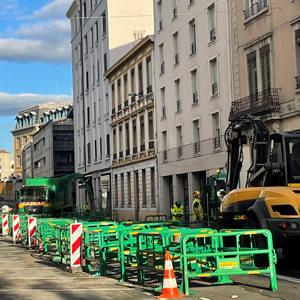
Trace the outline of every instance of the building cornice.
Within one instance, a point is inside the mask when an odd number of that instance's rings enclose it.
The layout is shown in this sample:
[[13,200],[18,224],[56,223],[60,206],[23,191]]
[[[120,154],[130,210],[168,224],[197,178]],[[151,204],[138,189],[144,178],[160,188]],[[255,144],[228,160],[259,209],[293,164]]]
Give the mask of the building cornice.
[[300,15],[299,15],[295,17],[290,20],[289,19],[289,24],[292,25],[293,25],[298,22],[300,22]]
[[241,46],[244,50],[264,40],[270,37],[272,37],[273,33],[273,31],[269,31],[269,32],[263,34],[249,41],[244,44],[241,45]]

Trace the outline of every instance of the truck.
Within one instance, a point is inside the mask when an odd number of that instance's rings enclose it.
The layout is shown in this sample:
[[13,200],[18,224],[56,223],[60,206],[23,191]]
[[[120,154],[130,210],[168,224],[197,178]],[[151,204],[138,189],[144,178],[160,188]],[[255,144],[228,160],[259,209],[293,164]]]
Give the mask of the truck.
[[[244,115],[231,121],[225,133],[225,139],[228,155],[227,161],[226,196],[221,205],[220,212],[221,216],[218,220],[218,228],[268,229],[272,232],[274,248],[282,248],[285,258],[293,257],[300,249],[300,134],[295,132],[275,132],[271,134],[265,123],[259,117]],[[254,241],[256,247],[263,248],[267,245],[263,236],[257,235]],[[242,170],[246,175],[245,187],[238,189],[238,183]],[[245,163],[247,157],[249,164]]]
[[89,178],[85,178],[81,173],[73,173],[58,177],[53,177],[49,178],[43,177],[30,178],[26,179],[26,185],[20,189],[19,198],[19,213],[40,214],[45,214],[58,215],[62,212],[72,212],[76,204],[75,182],[78,181],[83,184],[90,194],[90,201],[94,199],[92,187],[89,182]]

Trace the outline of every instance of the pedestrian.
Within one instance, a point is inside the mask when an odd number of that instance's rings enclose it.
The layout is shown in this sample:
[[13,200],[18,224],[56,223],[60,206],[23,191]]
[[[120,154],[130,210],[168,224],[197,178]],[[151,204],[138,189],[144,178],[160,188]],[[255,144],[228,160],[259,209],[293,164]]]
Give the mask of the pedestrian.
[[83,209],[84,213],[90,212],[89,205],[88,206],[88,201],[85,201],[87,202],[83,205]]
[[194,198],[193,205],[193,219],[195,223],[196,221],[196,228],[202,228],[202,224],[204,215],[203,210],[201,203],[201,195],[200,191],[195,191],[193,194]]
[[182,217],[183,213],[183,206],[181,202],[181,200],[177,200],[171,209],[171,213],[173,218],[171,219],[175,220],[179,220],[180,221]]

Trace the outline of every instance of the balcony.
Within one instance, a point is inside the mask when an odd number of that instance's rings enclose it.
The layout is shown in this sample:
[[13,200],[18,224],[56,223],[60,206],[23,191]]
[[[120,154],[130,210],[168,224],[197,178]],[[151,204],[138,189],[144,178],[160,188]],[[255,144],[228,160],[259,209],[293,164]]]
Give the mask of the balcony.
[[124,108],[128,107],[128,101],[127,99],[124,103]]
[[200,151],[200,142],[195,142],[194,145],[195,149],[195,153],[199,153]]
[[212,84],[212,96],[214,96],[218,95],[218,83],[216,82]]
[[216,40],[216,29],[215,28],[211,30],[210,33],[210,42],[212,42]]
[[181,146],[179,147],[178,148],[178,157],[182,157],[183,155],[183,147]]
[[259,12],[265,8],[268,7],[268,0],[260,0],[256,3],[257,5],[257,12]]
[[137,154],[137,147],[133,147],[133,154]]
[[165,64],[166,63],[162,62],[161,67],[161,73],[159,74],[164,74],[165,72]]
[[154,149],[154,141],[149,141],[149,149]]
[[300,76],[296,76],[298,77],[295,77],[296,81],[296,89],[300,89]]
[[126,152],[126,156],[129,156],[130,154],[130,149],[127,149]]
[[164,150],[166,151],[163,151],[164,155],[164,161],[168,160],[168,150]]
[[232,102],[231,109],[229,117],[229,122],[240,116],[249,114],[259,116],[274,112],[280,112],[279,95],[279,88],[272,88],[267,90],[266,90],[246,97]]
[[116,160],[117,158],[117,153],[114,153],[113,156],[113,160]]
[[159,23],[159,30],[160,32],[163,28],[163,20],[160,20]]
[[131,99],[131,104],[135,103],[136,101],[135,96],[132,96]]
[[119,154],[119,158],[123,158],[123,151],[120,151]]
[[151,93],[152,91],[152,85],[151,85],[147,87],[147,94]]
[[174,66],[178,65],[179,63],[179,53],[178,53],[176,54],[175,55],[175,59]]
[[177,111],[181,111],[181,100],[177,100]]
[[145,151],[145,144],[141,144],[143,145],[140,145],[140,150],[141,152]]
[[198,92],[194,92],[193,95],[193,104],[197,104],[198,102]]
[[113,108],[112,111],[112,115],[116,114],[115,113],[115,108]]
[[122,110],[122,104],[119,104],[118,107],[118,112]]
[[256,7],[255,9],[255,4],[253,3],[245,10],[244,11],[244,20],[246,20],[259,13],[269,6],[268,1],[269,0],[260,0],[256,2]]
[[162,116],[163,118],[166,117],[166,109],[165,105],[162,109]]
[[215,137],[214,140],[214,149],[219,149],[220,147],[220,137]]
[[192,42],[194,43],[191,43],[191,55],[195,54],[196,52],[196,42]]
[[252,5],[245,10],[244,11],[244,18],[245,20],[249,18],[255,14],[254,11],[254,2]]
[[178,15],[178,9],[176,6],[173,10],[173,19],[175,19]]

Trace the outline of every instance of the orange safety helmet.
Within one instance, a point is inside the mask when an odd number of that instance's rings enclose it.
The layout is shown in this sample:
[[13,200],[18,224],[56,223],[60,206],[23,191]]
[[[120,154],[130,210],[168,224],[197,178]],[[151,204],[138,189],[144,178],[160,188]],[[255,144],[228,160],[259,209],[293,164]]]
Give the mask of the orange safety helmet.
[[196,196],[197,195],[201,195],[201,192],[199,191],[194,191],[193,195]]

